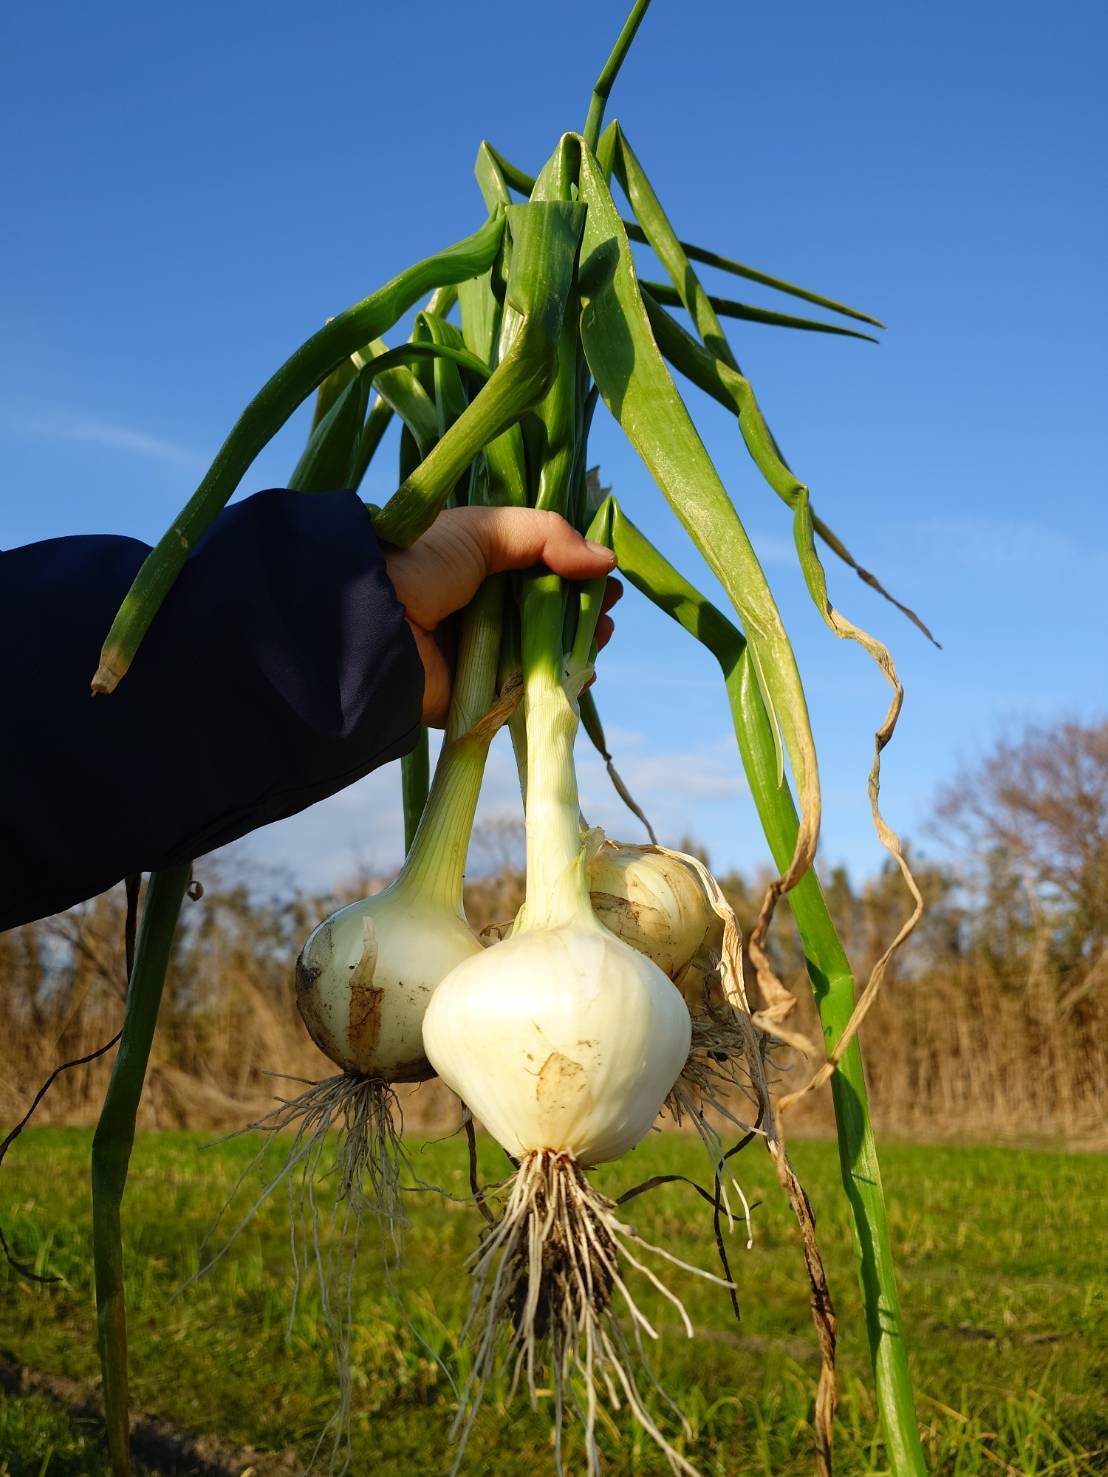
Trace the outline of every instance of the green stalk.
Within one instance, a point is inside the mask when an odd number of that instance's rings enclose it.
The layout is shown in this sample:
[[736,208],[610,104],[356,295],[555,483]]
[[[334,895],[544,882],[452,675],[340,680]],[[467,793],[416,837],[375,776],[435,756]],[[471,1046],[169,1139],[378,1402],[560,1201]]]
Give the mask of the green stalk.
[[505,576],[493,576],[484,582],[466,610],[461,627],[455,677],[445,735],[446,744],[455,742],[475,729],[488,714],[495,701],[506,591]]
[[357,491],[360,487],[370,463],[392,419],[394,409],[380,396],[375,401],[360,432],[352,454],[349,472],[349,483],[351,490]]
[[[404,849],[405,863],[410,855],[428,801],[430,780],[429,735],[427,725],[421,724],[415,747],[401,758],[401,788],[404,825]],[[403,423],[398,447],[399,477],[401,482],[418,463],[422,452],[406,421]],[[425,399],[433,416],[433,407],[415,372],[406,370],[412,384]],[[378,512],[370,515],[375,519],[379,516]]]
[[[489,658],[480,645],[483,639],[487,644],[490,609],[498,648],[500,596],[498,583],[490,594],[483,588],[466,612],[457,664],[457,673],[447,729],[447,744],[480,718],[492,702],[496,678],[487,676]],[[423,726],[415,748],[401,760],[405,856],[411,858],[425,808],[430,808],[428,732]],[[485,366],[452,337],[458,332],[434,313],[420,314],[428,331],[436,335],[434,342],[451,359],[485,377]],[[439,425],[447,428],[440,396],[436,392],[436,414],[440,416]],[[477,771],[477,790],[485,762],[482,755]],[[495,649],[491,658],[493,675],[497,661]],[[443,353],[433,359],[436,366],[443,360]],[[440,780],[436,769],[436,785]],[[476,712],[473,706],[482,704]]]
[[317,389],[312,421],[309,432],[309,441],[334,404],[356,375],[356,367],[352,360],[347,358],[334,369],[321,383]]
[[636,0],[607,61],[594,87],[584,130],[584,137],[590,149],[595,150],[599,137],[606,105],[611,89],[649,6],[651,0]]
[[491,270],[463,284],[459,292],[460,317],[462,337],[467,348],[491,368],[495,363],[500,320],[500,306],[492,290],[492,274]]
[[306,492],[323,492],[348,487],[350,469],[360,439],[367,406],[370,386],[366,371],[355,372],[314,427],[305,448],[288,482],[289,488]]
[[177,919],[190,872],[189,863],[151,874],[128,991],[123,1030],[92,1146],[92,1198],[94,1277],[107,1439],[113,1477],[128,1477],[130,1471],[126,1316],[120,1214],[135,1133],[135,1124]]
[[468,738],[443,751],[436,766],[428,798],[405,863],[390,889],[409,889],[408,895],[453,911],[464,918],[462,901],[465,863],[488,752],[488,740]]
[[[571,520],[572,480],[577,461],[579,348],[577,326],[579,306],[575,289],[571,288],[558,342],[555,371],[550,387],[535,413],[535,461],[538,467],[534,504],[539,509],[557,512]],[[536,182],[532,200],[569,200],[573,192],[573,161],[568,139],[562,139]]]
[[[429,452],[437,438],[437,418],[433,402],[414,368],[402,365],[377,374],[374,387],[381,400],[400,417],[406,430],[415,441],[421,458]],[[388,346],[382,338],[376,338],[353,356],[355,362],[363,367],[387,352]]]
[[550,574],[528,576],[522,602],[522,645],[527,757],[526,796],[526,894],[517,929],[556,928],[592,913],[580,840],[579,799],[573,756],[579,714],[564,681],[563,639],[565,590],[561,578]]
[[[459,294],[463,340],[470,351],[493,368],[499,361],[498,350],[502,311],[492,289],[492,270],[464,284]],[[521,426],[517,422],[485,446],[484,451],[488,481],[487,501],[493,505],[525,506],[527,499],[527,484],[524,442]]]
[[510,207],[507,213],[512,240],[512,262],[505,304],[505,321],[512,315],[511,342],[486,385],[418,467],[407,477],[374,522],[380,539],[407,547],[433,522],[454,485],[478,452],[512,425],[545,395],[555,371],[557,352],[585,211],[579,203],[555,201]]
[[[498,683],[501,691],[506,691],[510,683],[522,682],[521,611],[517,600],[506,602],[499,659]],[[521,798],[525,809],[527,780],[525,705],[519,702],[508,719],[508,726],[520,787]]]
[[[441,439],[464,412],[471,398],[468,385],[463,379],[460,366],[463,361],[451,356],[461,354],[468,362],[472,379],[477,365],[478,388],[489,378],[490,372],[486,363],[470,355],[458,328],[440,315],[426,310],[417,315],[413,335],[417,341],[438,347],[441,351],[432,362],[431,388],[436,417],[437,439]],[[481,459],[478,455],[447,497],[449,507],[464,504],[468,494],[468,485]]]
[[[558,575],[545,574],[526,577],[520,606],[521,661],[524,690],[522,755],[517,733],[512,733],[525,790],[526,842],[526,893],[518,928],[556,927],[592,912],[580,843],[579,800],[573,754],[578,725],[577,680],[567,683],[566,615],[575,598]],[[569,513],[576,453],[578,390],[577,304],[575,287],[567,284],[561,320],[557,323],[552,377],[534,416],[532,485],[534,505],[565,516]],[[573,190],[572,152],[563,138],[536,183],[531,209],[583,209],[568,203]],[[598,611],[594,608],[579,617],[579,626],[589,647]],[[501,342],[512,344],[512,294],[508,291]],[[512,263],[513,276],[529,269],[516,253]]]
[[401,758],[401,774],[405,857],[410,853],[421,818],[427,805],[430,777],[428,728],[424,725],[420,729],[415,748]]
[[440,351],[433,361],[433,396],[438,418],[438,433],[440,438],[465,410],[468,400],[460,369],[466,368],[483,382],[490,377],[487,362],[470,355],[461,332],[441,315],[424,310],[416,318],[415,332],[419,340],[435,345]]
[[[378,404],[388,406],[387,396],[399,407],[406,433],[401,440],[401,484],[416,470],[447,427],[439,394],[432,401],[417,376],[409,369],[388,369],[376,380],[383,399]],[[401,775],[405,857],[410,855],[429,795],[430,772],[427,728],[422,727],[415,748],[401,758]],[[434,336],[428,341],[414,341],[408,347],[416,357],[431,356],[435,368],[443,361],[459,365],[484,380],[489,374],[483,361],[468,350],[457,331],[429,307],[417,318],[417,327]],[[383,340],[377,340],[365,352],[382,350],[380,356],[369,361],[363,374],[385,359]]]
[[[875,1386],[891,1471],[898,1477],[918,1477],[926,1471],[920,1442],[876,1146],[872,1128],[860,1045],[856,1035],[850,1042],[831,1079],[842,1181],[848,1203]],[[798,830],[797,813],[788,786],[779,781],[772,731],[742,633],[667,562],[613,502],[612,541],[623,576],[711,651],[722,667],[744,771],[776,866],[784,869],[793,853]],[[814,870],[809,870],[786,896],[800,935],[829,1056],[847,1027],[855,1002],[855,981]]]
[[238,485],[253,460],[308,395],[347,357],[391,326],[420,297],[434,287],[458,282],[486,270],[497,253],[504,227],[503,216],[493,216],[472,236],[406,270],[384,287],[328,322],[286,361],[244,410],[191,499],[142,565],[107,635],[92,686],[93,693],[111,693],[126,673],[144,635],[195,544],[209,528]]
[[[444,742],[428,793],[425,766],[421,793],[414,792],[410,806],[405,769],[406,860],[393,886],[407,885],[416,888],[421,896],[462,912],[462,889],[466,856],[489,747],[499,725],[496,719],[486,722],[495,700],[505,588],[501,576],[486,580],[466,610],[462,623],[455,679]],[[426,733],[423,729],[422,763],[426,766]]]

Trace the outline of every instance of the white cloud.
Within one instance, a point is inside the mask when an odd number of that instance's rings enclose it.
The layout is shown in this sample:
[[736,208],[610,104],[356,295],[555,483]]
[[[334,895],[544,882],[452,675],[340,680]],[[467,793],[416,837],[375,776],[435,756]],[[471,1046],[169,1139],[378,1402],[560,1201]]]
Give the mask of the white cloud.
[[[236,845],[242,859],[281,871],[302,888],[325,890],[360,872],[386,876],[399,865],[404,850],[399,765],[389,765],[295,817],[260,830]],[[718,818],[718,813],[747,790],[731,743],[717,741],[685,751],[655,749],[648,736],[630,729],[614,729],[608,734],[616,766],[627,787],[651,820],[661,840],[672,843],[687,835],[702,836]],[[582,808],[590,824],[599,825],[617,839],[645,840],[641,826],[615,792],[602,761],[585,739],[578,745],[577,762]],[[505,733],[492,746],[476,820],[523,815],[513,754]]]
[[1078,568],[1084,574],[1094,569],[1105,570],[1108,564],[1104,549],[1096,540],[1079,540],[1055,527],[1028,519],[975,516],[954,516],[921,520],[917,526],[920,533],[933,543],[936,556],[982,572],[1010,577],[1042,575],[1044,570],[1066,570],[1071,577]]
[[91,444],[151,457],[181,465],[195,465],[201,460],[197,454],[178,444],[135,428],[104,421],[97,418],[76,416],[61,412],[27,418],[12,418],[13,427],[24,434],[42,438]]
[[[621,762],[618,755],[613,755],[615,766],[631,793],[698,800],[711,799],[743,793],[745,786],[734,764],[726,764],[708,751],[650,754],[629,758]],[[603,766],[596,760],[581,760],[582,781],[594,769],[606,776]]]

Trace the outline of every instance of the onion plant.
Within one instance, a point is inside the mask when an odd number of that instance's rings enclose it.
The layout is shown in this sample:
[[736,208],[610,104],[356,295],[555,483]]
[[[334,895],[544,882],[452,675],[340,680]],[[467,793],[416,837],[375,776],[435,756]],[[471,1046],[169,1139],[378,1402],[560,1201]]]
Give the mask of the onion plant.
[[[809,1087],[830,1079],[878,1402],[890,1469],[901,1475],[923,1467],[857,1030],[894,948],[918,917],[919,895],[878,806],[879,758],[903,697],[889,651],[832,604],[818,542],[885,594],[814,511],[809,489],[790,468],[730,345],[723,320],[872,340],[877,318],[678,237],[620,123],[603,127],[607,98],[650,0],[637,1],[593,90],[583,131],[565,133],[535,176],[483,142],[475,166],[487,218],[468,236],[405,271],[311,335],[248,403],[194,494],[140,570],[105,641],[92,688],[108,695],[119,683],[190,551],[237,488],[256,454],[314,392],[315,414],[290,484],[307,492],[358,487],[394,417],[402,423],[395,493],[369,512],[382,542],[408,546],[449,506],[476,503],[551,509],[614,549],[625,577],[720,663],[745,776],[777,871],[748,944],[754,975],[748,997],[736,920],[704,866],[658,845],[622,849],[582,824],[573,758],[580,723],[611,765],[596,707],[585,692],[603,583],[573,586],[548,573],[488,582],[468,611],[447,735],[431,781],[425,739],[402,766],[407,860],[392,888],[325,919],[305,942],[296,985],[306,1026],[340,1071],[282,1110],[279,1125],[299,1127],[289,1164],[318,1163],[331,1125],[348,1130],[339,1154],[339,1192],[394,1225],[402,1219],[404,1161],[391,1084],[438,1074],[509,1154],[514,1172],[498,1194],[476,1193],[487,1223],[473,1260],[472,1373],[458,1404],[462,1431],[498,1363],[532,1393],[552,1385],[559,1464],[567,1412],[582,1415],[586,1467],[598,1471],[597,1395],[626,1406],[679,1471],[696,1471],[662,1428],[634,1368],[651,1329],[627,1285],[634,1270],[681,1305],[650,1264],[650,1250],[588,1176],[593,1165],[625,1155],[663,1111],[695,1122],[710,1151],[718,1245],[728,1125],[766,1142],[800,1225],[822,1360],[814,1423],[818,1469],[831,1471],[835,1321],[807,1201],[787,1160],[781,1115],[800,1092],[774,1098],[767,1080],[775,1042],[816,1051],[789,1023],[795,1000],[773,972],[766,940],[777,901],[787,899],[802,939],[824,1036]],[[697,430],[675,375],[727,406],[759,474],[791,511],[798,558],[811,598],[833,634],[859,643],[889,679],[893,700],[877,734],[869,788],[878,835],[901,866],[914,906],[858,999],[853,976],[812,866],[821,821],[818,764],[800,672],[773,593],[738,509]],[[135,1113],[182,879],[174,872],[153,881],[119,1056],[96,1142],[97,1288],[114,1471],[127,1472],[125,1351],[117,1219]],[[519,917],[483,948],[465,921],[461,892],[467,846],[489,742],[509,722],[526,799],[527,895]],[[598,501],[588,473],[591,420],[601,401],[623,430],[733,608],[720,612],[635,527],[612,497]],[[819,319],[752,306],[703,290],[693,263],[751,281],[835,315]],[[651,249],[664,280],[640,281],[631,243]],[[385,340],[424,299],[403,343]]]

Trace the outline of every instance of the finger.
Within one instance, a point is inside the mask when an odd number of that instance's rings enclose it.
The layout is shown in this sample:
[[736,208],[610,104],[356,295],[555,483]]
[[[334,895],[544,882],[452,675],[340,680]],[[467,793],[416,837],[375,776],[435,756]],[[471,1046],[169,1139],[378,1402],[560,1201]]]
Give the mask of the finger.
[[598,650],[603,649],[609,642],[614,632],[614,623],[610,616],[601,615],[597,622],[595,637],[595,642]]
[[614,578],[608,578],[601,604],[601,615],[605,614],[622,598],[624,591],[623,583],[619,580]]
[[449,705],[452,677],[451,666],[435,636],[417,627],[412,628],[424,673],[424,690],[422,714],[423,722],[429,726],[439,728],[445,725]]
[[565,520],[555,513],[525,508],[499,508],[475,511],[486,515],[481,528],[489,573],[525,568],[542,562],[553,572],[573,580],[595,579],[609,573],[617,564],[613,552],[601,545],[588,541]]

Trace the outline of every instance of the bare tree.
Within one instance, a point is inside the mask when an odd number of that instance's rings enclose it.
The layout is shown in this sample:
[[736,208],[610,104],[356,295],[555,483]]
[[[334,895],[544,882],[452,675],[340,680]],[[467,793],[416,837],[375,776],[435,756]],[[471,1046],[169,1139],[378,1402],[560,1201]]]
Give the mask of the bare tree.
[[479,875],[511,873],[522,877],[524,871],[526,843],[524,820],[516,813],[504,812],[490,815],[479,820],[473,829],[470,852],[472,870]]
[[971,871],[981,894],[980,906],[994,910],[995,921],[1008,936],[995,939],[998,952],[1011,955],[1014,928],[1033,940],[1046,930],[1056,963],[1065,969],[1095,966],[1104,956],[1108,939],[1108,720],[1086,724],[1074,722],[1028,728],[1018,738],[1001,740],[978,766],[964,772],[941,792],[937,807],[938,824],[948,845],[956,841],[968,848]]

